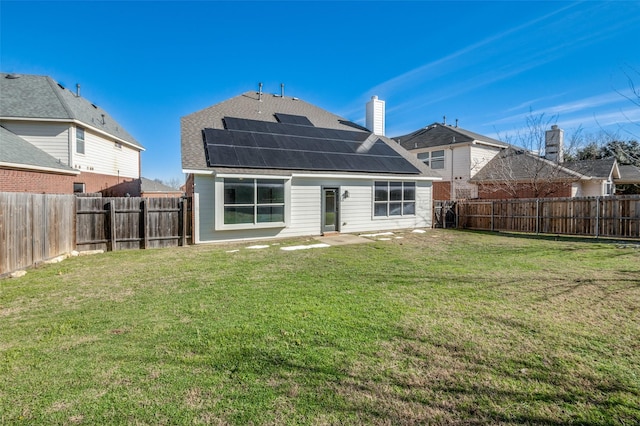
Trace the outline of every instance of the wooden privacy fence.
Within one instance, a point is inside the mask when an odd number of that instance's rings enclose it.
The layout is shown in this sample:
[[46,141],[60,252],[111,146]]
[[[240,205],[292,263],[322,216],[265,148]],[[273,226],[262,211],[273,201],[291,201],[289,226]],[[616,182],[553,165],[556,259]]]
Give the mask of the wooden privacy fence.
[[75,250],[74,226],[75,218],[74,211],[75,195],[50,195],[23,193],[0,193],[0,275],[30,266],[65,253]]
[[0,276],[75,251],[84,251],[97,249],[108,250],[158,248],[191,244],[192,215],[190,198],[137,198],[77,197],[73,195],[59,195],[16,193],[0,193]]
[[109,250],[159,248],[175,246],[183,246],[190,243],[191,217],[191,204],[189,198],[147,198],[133,197],[121,198],[101,197],[99,198],[77,198],[76,205],[76,244],[79,251],[99,249]]
[[573,198],[486,200],[459,201],[456,205],[456,227],[483,230],[554,234],[564,234],[600,237],[631,238],[640,238],[640,195],[630,195],[628,196]]

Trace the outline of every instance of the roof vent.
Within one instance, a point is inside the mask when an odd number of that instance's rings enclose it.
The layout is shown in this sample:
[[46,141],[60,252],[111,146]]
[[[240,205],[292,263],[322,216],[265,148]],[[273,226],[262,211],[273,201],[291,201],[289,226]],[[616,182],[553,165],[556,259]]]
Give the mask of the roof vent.
[[262,92],[263,84],[261,81],[259,84],[259,89],[258,93],[259,97],[259,101],[262,101]]
[[21,77],[21,75],[19,74],[13,73],[5,75],[5,78],[10,79],[17,79]]

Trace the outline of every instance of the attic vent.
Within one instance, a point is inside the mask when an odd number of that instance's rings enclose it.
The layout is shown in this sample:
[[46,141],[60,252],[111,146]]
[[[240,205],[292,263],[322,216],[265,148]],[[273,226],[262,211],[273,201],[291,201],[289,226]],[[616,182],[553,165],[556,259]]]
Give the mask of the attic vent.
[[65,88],[61,83],[57,83],[57,84],[60,88],[64,90]]
[[98,109],[98,107],[94,104],[92,102],[91,106],[92,106],[96,109]]
[[7,79],[17,79],[21,77],[21,75],[20,74],[12,73],[10,74],[8,74],[4,77]]

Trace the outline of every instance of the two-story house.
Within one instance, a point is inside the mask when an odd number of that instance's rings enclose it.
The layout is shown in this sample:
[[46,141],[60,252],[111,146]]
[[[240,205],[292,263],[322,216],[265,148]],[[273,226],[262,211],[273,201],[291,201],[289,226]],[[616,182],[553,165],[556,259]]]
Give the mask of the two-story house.
[[448,200],[478,198],[478,186],[468,181],[503,149],[509,146],[505,143],[461,128],[456,125],[448,125],[444,123],[434,123],[426,127],[406,135],[393,138],[404,148],[416,155],[432,172],[443,179],[433,184],[433,194],[434,200]]
[[117,196],[129,195],[136,196],[140,194],[140,154],[145,148],[103,109],[80,96],[80,86],[73,92],[46,76],[12,74],[0,73],[0,191],[46,193],[100,193]]

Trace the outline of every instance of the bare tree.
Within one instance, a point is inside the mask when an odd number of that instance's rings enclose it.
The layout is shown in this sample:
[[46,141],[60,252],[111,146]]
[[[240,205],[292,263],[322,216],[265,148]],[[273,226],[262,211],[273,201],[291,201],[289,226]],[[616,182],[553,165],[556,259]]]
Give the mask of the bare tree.
[[[548,117],[543,114],[535,115],[530,113],[526,119],[525,128],[516,132],[514,136],[508,136],[500,139],[507,141],[511,145],[494,157],[472,180],[479,185],[479,190],[486,195],[493,194],[497,197],[504,198],[532,197],[530,198],[557,196],[569,193],[572,183],[580,179],[581,175],[563,166],[563,159],[566,151],[574,150],[579,138],[577,133],[568,138],[568,144],[564,144],[563,131],[555,126],[557,116]],[[547,138],[559,138],[555,147],[562,151],[552,153],[548,151]],[[546,134],[551,129],[551,135]]]

